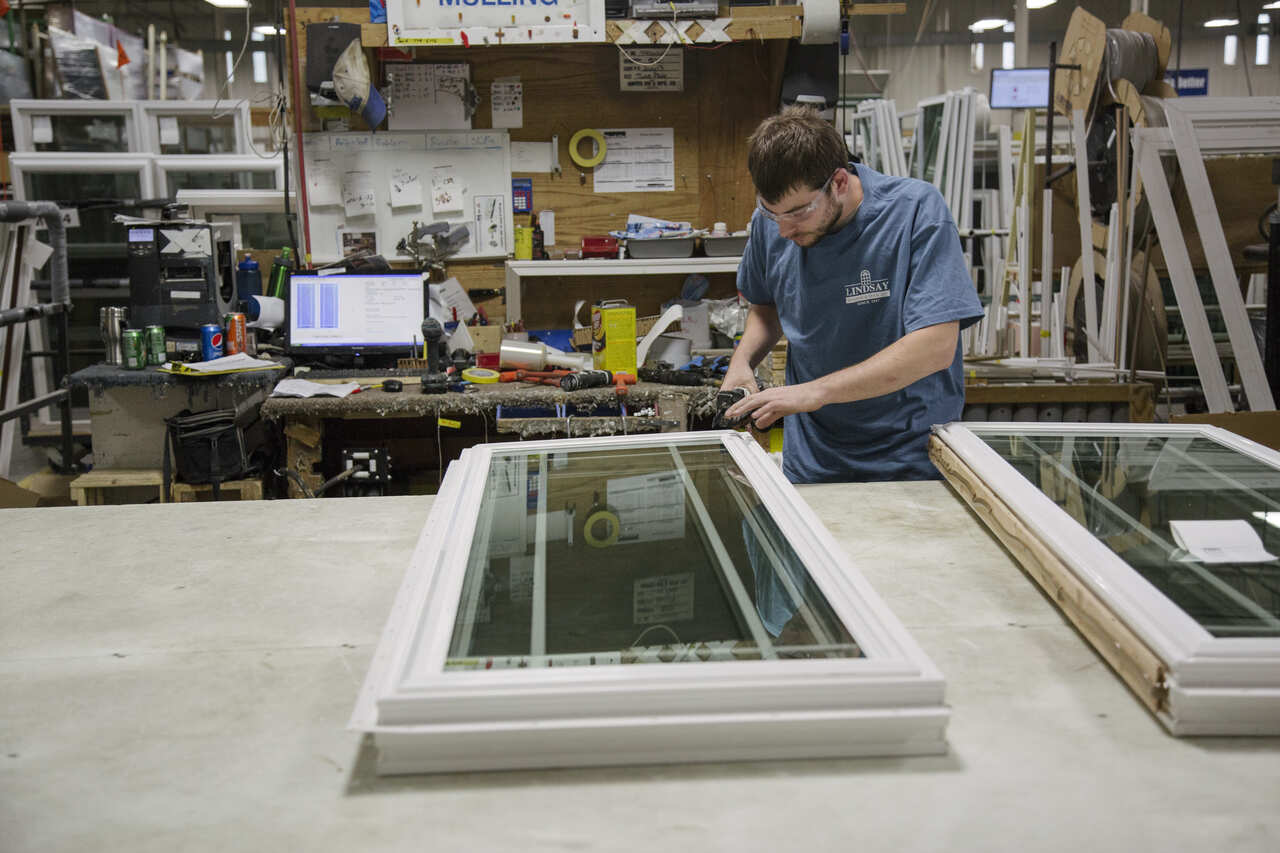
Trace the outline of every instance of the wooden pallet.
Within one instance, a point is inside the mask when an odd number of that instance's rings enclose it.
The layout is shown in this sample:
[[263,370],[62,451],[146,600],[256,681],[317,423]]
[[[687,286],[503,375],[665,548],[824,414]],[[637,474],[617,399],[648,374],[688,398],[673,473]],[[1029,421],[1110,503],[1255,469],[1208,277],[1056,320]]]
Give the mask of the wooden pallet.
[[[227,481],[220,484],[220,500],[263,500],[262,480],[254,479],[237,480]],[[202,502],[214,500],[212,484],[193,484],[176,482],[171,485],[173,503],[192,502]]]
[[[164,502],[162,472],[158,469],[95,469],[73,480],[69,485],[71,499],[77,506],[87,506],[145,502],[154,497]],[[141,501],[137,498],[145,489],[145,496]]]

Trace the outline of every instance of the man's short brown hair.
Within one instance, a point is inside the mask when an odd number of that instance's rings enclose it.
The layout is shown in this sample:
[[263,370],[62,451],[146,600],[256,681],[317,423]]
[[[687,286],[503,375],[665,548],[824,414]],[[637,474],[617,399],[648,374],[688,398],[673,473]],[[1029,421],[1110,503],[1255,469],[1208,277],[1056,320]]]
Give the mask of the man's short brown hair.
[[807,106],[791,105],[760,123],[749,139],[748,167],[757,192],[765,202],[775,203],[790,191],[797,189],[819,189],[838,168],[846,167],[849,160],[847,147],[836,129],[820,117],[817,111]]

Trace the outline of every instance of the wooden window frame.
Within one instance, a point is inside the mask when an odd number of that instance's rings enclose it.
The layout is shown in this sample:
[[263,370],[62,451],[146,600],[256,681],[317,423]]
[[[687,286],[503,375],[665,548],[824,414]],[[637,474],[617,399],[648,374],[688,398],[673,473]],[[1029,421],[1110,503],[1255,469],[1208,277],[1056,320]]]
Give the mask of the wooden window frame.
[[1280,453],[1216,427],[1194,425],[1083,424],[950,424],[935,428],[929,451],[936,466],[1030,574],[1173,735],[1280,735],[1280,638],[1223,638],[1213,636],[1008,463],[979,437],[984,433],[1092,437],[1135,436],[1205,438],[1276,468],[1280,483]]

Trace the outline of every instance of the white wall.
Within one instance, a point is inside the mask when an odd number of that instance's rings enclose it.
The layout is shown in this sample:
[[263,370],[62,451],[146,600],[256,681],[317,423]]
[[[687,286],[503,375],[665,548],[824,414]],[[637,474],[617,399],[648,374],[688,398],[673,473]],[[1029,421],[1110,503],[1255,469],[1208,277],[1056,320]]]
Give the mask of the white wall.
[[[892,73],[884,95],[895,100],[899,111],[913,109],[919,100],[969,85],[982,92],[988,92],[991,66],[999,67],[1001,56],[999,42],[985,46],[985,63],[982,72],[971,71],[968,45],[920,45],[913,54],[908,46],[864,48],[862,52],[868,68],[889,69]],[[1208,68],[1210,96],[1244,96],[1248,94],[1242,61],[1249,60],[1253,95],[1280,95],[1280,38],[1273,39],[1269,65],[1260,67],[1252,64],[1254,57],[1254,38],[1243,37],[1236,66],[1224,66],[1222,37],[1185,39],[1182,49],[1182,68]],[[1048,43],[1031,43],[1029,47],[1029,60],[1031,65],[1046,65],[1048,60]],[[862,75],[855,57],[851,55],[845,73],[853,86]],[[992,123],[1009,123],[1009,111],[992,111]],[[1170,68],[1175,64],[1175,55],[1170,58]]]

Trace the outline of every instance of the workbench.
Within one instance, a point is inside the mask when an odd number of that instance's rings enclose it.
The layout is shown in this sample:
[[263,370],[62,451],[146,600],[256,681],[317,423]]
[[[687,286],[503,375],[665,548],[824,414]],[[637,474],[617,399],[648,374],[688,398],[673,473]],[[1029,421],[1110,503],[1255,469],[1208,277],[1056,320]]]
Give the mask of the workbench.
[[582,850],[761,851],[854,850],[1275,851],[1280,843],[1280,739],[1174,739],[1150,715],[942,482],[801,486],[800,493],[944,674],[952,712],[946,756],[823,760],[375,777],[370,748],[345,725],[432,498],[417,497],[11,510],[0,512],[5,592],[0,598],[0,834],[5,852],[69,850]]
[[[421,394],[418,376],[403,377],[404,391],[392,393],[373,389],[346,397],[270,398],[262,404],[262,418],[280,422],[285,439],[286,464],[313,490],[339,471],[320,472],[333,463],[331,446],[326,460],[326,441],[401,442],[399,452],[413,452],[414,445],[437,454],[433,463],[442,468],[465,447],[481,442],[527,438],[556,438],[689,430],[692,420],[710,421],[714,416],[715,386],[690,387],[641,382],[629,387],[625,397],[619,398],[612,387],[566,392],[554,387],[521,383],[475,385],[465,392]],[[522,410],[543,409],[553,416],[523,416]],[[296,484],[290,483],[290,497],[301,496]],[[616,414],[620,398],[628,414]],[[398,466],[393,449],[392,470]],[[372,375],[367,382],[381,381]]]

